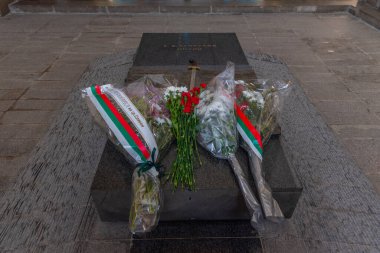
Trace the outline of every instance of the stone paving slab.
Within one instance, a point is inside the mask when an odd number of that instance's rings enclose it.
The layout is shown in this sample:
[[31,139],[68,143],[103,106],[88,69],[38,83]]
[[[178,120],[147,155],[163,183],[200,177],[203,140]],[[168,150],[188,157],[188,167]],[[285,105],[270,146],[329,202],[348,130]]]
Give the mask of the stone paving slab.
[[63,89],[72,88],[74,84],[78,81],[73,80],[69,80],[72,78],[70,77],[69,77],[65,80],[36,80],[32,82],[31,81],[30,88],[39,89]]
[[0,111],[2,112],[6,111],[14,104],[15,100],[0,100]]
[[19,99],[26,90],[27,89],[0,89],[0,100],[6,100],[4,101],[11,100]]
[[31,110],[27,111],[7,111],[0,120],[0,123],[5,124],[42,124],[40,123],[45,124],[51,123],[50,121],[52,116],[53,116],[51,112],[49,111],[40,111]]
[[376,125],[331,125],[331,126],[334,130],[335,133],[339,136],[343,138],[378,138],[380,135],[380,126]]
[[[45,134],[47,130],[49,125],[45,124],[46,125],[38,124],[21,124],[23,125],[15,124],[1,124],[0,127],[0,139],[40,139]],[[11,171],[11,168],[7,169]]]
[[8,140],[4,143],[1,145],[0,152],[0,156],[5,157],[15,157],[20,156],[26,153],[29,153],[35,146],[38,141],[38,139],[16,139],[12,140]]
[[[16,110],[36,110],[55,111],[61,109],[65,101],[64,99],[61,100],[57,99],[37,99],[23,100],[19,100],[14,104],[13,109]],[[61,98],[65,98],[67,97],[63,97]]]

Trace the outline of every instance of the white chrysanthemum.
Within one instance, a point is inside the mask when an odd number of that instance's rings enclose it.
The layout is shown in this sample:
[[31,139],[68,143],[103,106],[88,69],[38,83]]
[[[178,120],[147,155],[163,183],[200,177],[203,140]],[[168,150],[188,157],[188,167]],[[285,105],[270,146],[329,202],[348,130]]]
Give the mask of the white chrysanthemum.
[[239,85],[243,85],[246,83],[242,80],[235,80],[235,84],[237,85],[241,84]]
[[243,97],[244,97],[249,100],[250,103],[256,103],[259,108],[263,108],[264,106],[264,99],[261,93],[260,92],[252,91],[243,91],[242,93]]
[[152,107],[158,111],[162,111],[161,105],[160,107],[158,104],[152,104]]
[[186,92],[188,91],[186,87],[179,87],[171,86],[167,88],[164,93],[164,99],[167,100],[171,97],[169,96],[177,96],[181,94],[182,92]]
[[166,123],[166,120],[164,118],[156,117],[155,119],[157,123],[161,125],[162,124]]

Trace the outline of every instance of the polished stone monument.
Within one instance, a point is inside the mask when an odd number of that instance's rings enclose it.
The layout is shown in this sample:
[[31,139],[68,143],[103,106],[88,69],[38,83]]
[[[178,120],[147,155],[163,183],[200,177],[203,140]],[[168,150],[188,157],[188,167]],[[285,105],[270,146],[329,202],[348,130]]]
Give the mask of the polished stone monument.
[[127,82],[133,81],[146,74],[172,74],[181,83],[189,83],[191,73],[188,71],[189,61],[195,61],[201,69],[197,72],[198,82],[208,82],[213,77],[225,69],[226,62],[231,61],[235,64],[236,79],[249,80],[255,79],[256,76],[251,66],[249,65],[235,33],[144,33],[143,35],[132,66],[128,73]]

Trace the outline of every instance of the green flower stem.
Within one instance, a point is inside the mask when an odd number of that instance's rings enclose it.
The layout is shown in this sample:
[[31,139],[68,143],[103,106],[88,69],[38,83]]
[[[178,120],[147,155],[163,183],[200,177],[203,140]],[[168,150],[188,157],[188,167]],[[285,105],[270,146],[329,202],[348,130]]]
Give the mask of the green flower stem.
[[169,174],[169,178],[175,189],[179,187],[183,189],[187,188],[191,190],[195,190],[195,182],[193,170],[194,160],[194,154],[200,160],[196,144],[196,135],[197,117],[192,113],[187,114],[183,112],[183,107],[180,103],[180,96],[171,96],[167,105],[171,113],[172,129],[177,142],[177,156]]

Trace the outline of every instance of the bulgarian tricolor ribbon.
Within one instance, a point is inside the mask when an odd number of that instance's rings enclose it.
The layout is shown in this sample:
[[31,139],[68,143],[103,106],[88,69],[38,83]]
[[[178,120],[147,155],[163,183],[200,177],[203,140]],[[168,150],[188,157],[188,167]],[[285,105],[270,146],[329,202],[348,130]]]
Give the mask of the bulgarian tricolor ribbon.
[[263,146],[260,133],[259,132],[249,120],[247,117],[237,104],[235,103],[234,107],[235,107],[236,116],[237,122],[237,128],[240,134],[244,140],[256,155],[262,160],[263,148]]
[[[114,89],[112,85],[107,84],[102,86],[94,86],[87,88],[87,94],[99,113],[122,146],[137,163],[142,163],[154,160],[158,155],[158,151],[154,136],[149,127],[145,119],[124,93],[117,89]],[[111,102],[107,95],[113,98],[118,104],[133,125],[134,129]],[[138,130],[140,134],[149,147],[148,149],[135,131],[134,128]],[[151,157],[151,153],[150,150],[155,150],[157,151],[152,153],[155,157]]]

